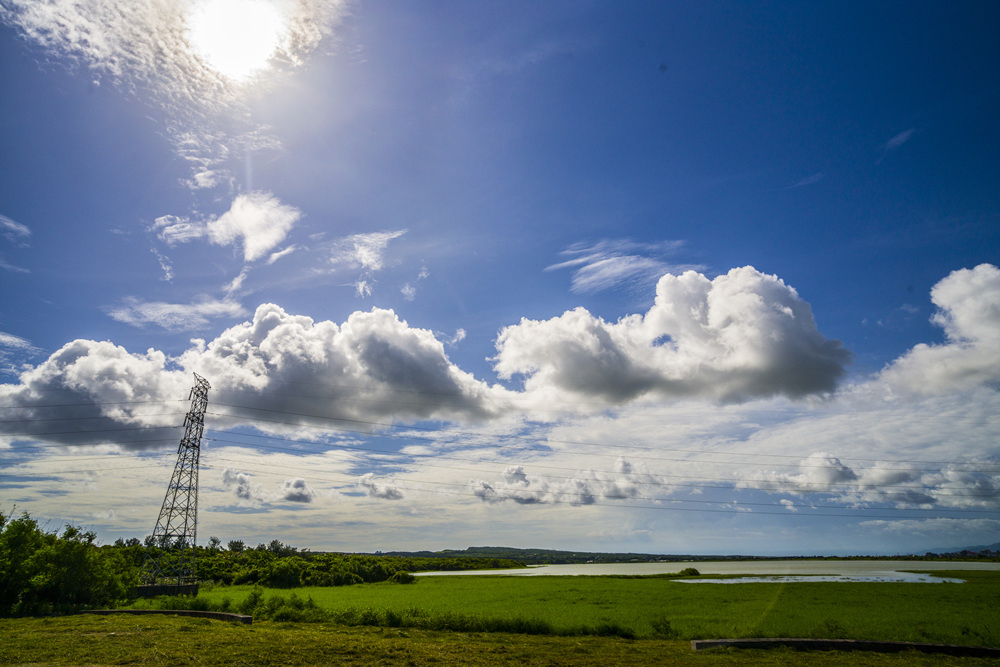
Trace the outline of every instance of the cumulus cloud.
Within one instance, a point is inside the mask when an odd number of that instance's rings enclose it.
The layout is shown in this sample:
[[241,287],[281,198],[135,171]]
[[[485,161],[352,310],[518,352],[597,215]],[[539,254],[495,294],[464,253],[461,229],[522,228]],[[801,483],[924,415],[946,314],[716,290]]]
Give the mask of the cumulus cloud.
[[[378,309],[354,313],[342,324],[289,314],[275,304],[260,305],[251,321],[228,328],[212,341],[195,340],[190,348],[172,360],[156,349],[137,355],[109,342],[78,340],[64,346],[39,365],[21,374],[19,384],[0,385],[0,403],[19,409],[0,428],[0,433],[24,435],[63,442],[118,442],[127,447],[143,447],[132,431],[116,436],[123,427],[178,426],[187,407],[179,400],[188,395],[192,370],[211,380],[213,404],[223,393],[229,417],[216,417],[217,424],[250,424],[276,431],[306,425],[365,428],[367,423],[411,419],[484,419],[504,412],[509,392],[483,383],[453,364],[432,332],[408,326],[391,311]],[[52,419],[61,422],[58,430],[40,422]],[[176,438],[173,432],[159,437]],[[42,434],[57,430],[65,434]]]
[[666,272],[678,272],[701,267],[669,265],[661,257],[674,252],[684,244],[678,240],[659,243],[639,243],[626,239],[613,240],[607,239],[593,244],[577,243],[560,254],[570,258],[562,262],[546,267],[546,271],[568,268],[574,271],[570,290],[576,293],[595,292],[624,285],[642,285],[655,280]]
[[359,480],[358,484],[367,491],[369,497],[390,500],[399,500],[404,498],[404,494],[398,487],[392,479],[377,479],[374,473],[369,472],[362,476]]
[[737,488],[761,488],[769,490],[799,494],[818,493],[829,493],[857,480],[858,476],[851,468],[843,464],[837,457],[825,452],[819,452],[811,455],[799,463],[799,471],[790,473],[765,470],[749,472],[744,472],[742,476],[749,476],[753,481],[736,483]]
[[144,354],[131,354],[122,347],[106,342],[76,340],[65,345],[37,366],[21,373],[18,384],[0,384],[0,401],[13,409],[6,413],[8,421],[0,424],[0,433],[66,444],[85,444],[116,442],[130,449],[155,448],[178,438],[177,427],[181,424],[186,406],[179,400],[186,396],[191,383],[189,374],[168,368],[167,359],[162,352],[151,350]]
[[982,264],[974,268],[955,271],[932,287],[931,298],[937,309],[931,321],[944,329],[947,341],[938,345],[919,344],[887,367],[881,374],[882,379],[892,391],[908,394],[944,394],[980,386],[997,387],[1000,383],[1000,269],[991,264]]
[[222,480],[223,485],[236,497],[241,505],[253,507],[258,507],[265,502],[265,496],[263,491],[260,486],[254,483],[251,475],[228,468],[223,471]]
[[138,327],[153,325],[172,331],[180,331],[202,329],[209,325],[212,320],[222,318],[234,318],[244,316],[248,313],[238,302],[205,298],[190,304],[175,304],[160,302],[145,302],[133,297],[127,297],[122,305],[105,309],[107,314],[112,318],[123,323]]
[[752,267],[742,267],[711,280],[695,271],[661,276],[657,285],[655,303],[645,315],[630,315],[612,324],[579,307],[551,320],[524,320],[501,331],[496,344],[495,370],[505,379],[522,374],[526,391],[539,394],[588,396],[621,403],[650,393],[670,397],[698,397],[734,401],[779,395],[796,398],[834,390],[852,356],[838,341],[828,340],[818,331],[809,305],[789,286],[775,276],[763,274]]
[[[204,222],[192,221],[188,218],[169,215],[157,218],[151,228],[161,240],[171,246],[204,238],[217,246],[239,245],[243,246],[244,262],[252,262],[263,257],[284,241],[288,234],[301,217],[300,211],[295,207],[283,204],[269,192],[254,191],[236,196],[228,211],[216,218],[211,218]],[[272,262],[279,257],[272,257]]]
[[292,479],[287,479],[283,482],[279,496],[280,499],[288,502],[305,503],[311,503],[315,497],[315,493],[313,489],[309,487],[305,480],[301,478],[296,478]]
[[817,452],[802,460],[795,471],[786,472],[763,469],[739,471],[736,488],[757,489],[804,496],[822,493],[852,507],[887,503],[899,507],[1000,508],[1000,471],[995,462],[974,460],[918,467],[904,462],[874,462],[852,467],[845,464],[837,457],[825,452]]
[[573,505],[590,505],[602,500],[622,500],[642,497],[648,493],[650,486],[660,484],[660,480],[652,475],[642,466],[635,466],[621,456],[616,462],[614,473],[608,473],[592,470],[583,471],[572,477],[557,478],[538,475],[529,475],[522,465],[507,466],[501,478],[492,482],[479,479],[469,481],[469,487],[473,495],[488,503],[500,503],[509,500],[519,504],[554,503],[567,503]]
[[[245,390],[243,404],[293,412],[292,420],[330,423],[329,419],[368,420],[412,418],[481,418],[494,414],[504,393],[479,381],[450,362],[441,343],[430,331],[410,327],[390,310],[376,309],[353,313],[342,325],[289,314],[275,304],[260,305],[252,321],[229,328],[208,344],[202,341],[179,357],[181,364],[211,378],[214,386]],[[312,399],[284,398],[270,394],[288,395],[307,382],[323,387]]]

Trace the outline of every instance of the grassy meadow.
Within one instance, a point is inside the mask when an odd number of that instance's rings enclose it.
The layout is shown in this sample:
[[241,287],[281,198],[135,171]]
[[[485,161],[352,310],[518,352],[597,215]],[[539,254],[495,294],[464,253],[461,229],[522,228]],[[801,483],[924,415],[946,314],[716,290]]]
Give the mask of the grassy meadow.
[[[293,590],[256,590],[258,596],[309,601],[340,624],[466,631],[510,631],[535,634],[576,636],[603,635],[643,639],[688,639],[766,637],[840,638],[1000,646],[1000,571],[937,572],[938,576],[962,578],[967,583],[801,583],[685,584],[666,577],[569,577],[447,576],[423,577],[409,585],[383,583],[331,588],[306,588]],[[201,592],[199,602],[210,607],[235,609],[255,592],[252,587],[219,587]]]
[[996,660],[920,654],[912,651],[895,654],[774,649],[692,651],[688,639],[726,637],[827,637],[999,646],[1000,572],[961,571],[937,574],[965,579],[967,583],[796,583],[686,584],[663,577],[513,577],[491,576],[424,577],[409,585],[382,583],[325,588],[271,589],[221,586],[205,590],[196,598],[147,600],[136,604],[222,609],[254,608],[253,626],[189,617],[127,615],[0,618],[0,664],[287,665],[451,665],[492,666],[515,665],[576,666],[719,665],[964,666],[996,664]]
[[332,624],[257,622],[245,625],[195,618],[160,616],[82,616],[0,619],[0,665],[203,665],[207,666],[332,665],[347,667],[411,667],[419,665],[485,667],[523,666],[556,667],[646,667],[653,665],[704,667],[742,666],[755,667],[801,666],[876,667],[974,667],[996,664],[995,660],[920,654],[912,651],[896,654],[857,652],[797,652],[782,648],[763,650],[716,649],[695,653],[686,640],[629,640],[611,637],[571,637],[494,633],[446,632],[406,628],[348,627]]

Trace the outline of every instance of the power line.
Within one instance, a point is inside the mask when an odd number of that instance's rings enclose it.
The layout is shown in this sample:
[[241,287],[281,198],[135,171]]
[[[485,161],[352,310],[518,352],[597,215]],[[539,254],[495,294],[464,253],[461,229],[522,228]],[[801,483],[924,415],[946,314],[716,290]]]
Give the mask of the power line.
[[[260,437],[288,442],[336,448],[349,453],[356,451],[379,454],[387,454],[400,457],[441,459],[479,463],[491,463],[501,465],[511,465],[507,461],[476,459],[455,456],[450,454],[436,454],[405,453],[360,446],[347,447],[340,445],[296,440],[272,436],[263,436],[255,435],[252,437]],[[743,483],[775,484],[781,481],[744,478],[729,480],[720,478],[673,474],[643,473],[638,474],[659,478],[698,480],[709,482],[732,482],[726,486],[716,486],[677,482],[641,482],[647,485],[671,487],[676,486],[728,489],[733,488],[732,484]],[[221,438],[209,437],[210,442],[222,442],[250,447],[301,454],[304,450]],[[580,469],[534,463],[530,463],[531,467],[549,470],[575,471]],[[430,464],[423,464],[427,467],[455,470],[464,470],[484,474],[479,470]],[[916,489],[913,485],[899,484],[882,484],[878,488]],[[965,490],[965,487],[949,487],[939,486],[934,488],[935,493],[941,490]],[[795,482],[799,485],[831,486],[823,482]],[[572,476],[549,475],[549,477],[559,479],[578,479]],[[967,494],[944,493],[943,495],[974,497],[980,496]],[[770,489],[757,487],[746,487],[753,490],[770,491]],[[212,433],[233,433],[212,429]],[[309,451],[308,454],[321,454],[322,452]],[[403,462],[391,465],[404,466]],[[696,460],[690,463],[704,463]],[[713,464],[718,462],[707,462]]]
[[[586,502],[578,502],[555,500],[550,502],[538,501],[524,504],[564,504],[612,507],[674,511],[693,511],[744,514],[737,508],[747,506],[784,507],[779,503],[769,503],[660,498],[654,500],[660,502],[722,505],[733,507],[731,509],[687,508],[640,505],[631,505],[626,503]],[[871,514],[868,510],[861,514],[810,512],[806,514],[798,514],[787,509],[781,512],[759,511],[754,510],[752,514],[768,514],[785,516],[859,518],[871,519],[875,518],[900,519],[900,514],[888,515]],[[463,492],[417,488],[395,485],[409,491],[470,497],[478,497],[469,492]],[[467,485],[448,482],[421,480],[412,480],[403,478],[403,482],[465,488]],[[955,513],[985,513],[981,510],[943,510],[899,509],[898,512],[917,512],[932,513],[941,511]],[[581,498],[593,497],[587,494],[564,491],[546,491],[546,495],[566,496]],[[269,464],[268,468],[278,468],[296,471],[310,470],[300,467]],[[221,457],[212,457],[216,460],[234,463],[246,464],[242,461]],[[806,509],[816,507],[814,504],[795,505],[796,509]],[[329,474],[356,480],[345,473],[327,473]],[[834,508],[839,506],[823,505],[818,507]],[[890,508],[874,508],[878,511],[884,511]],[[857,511],[854,507],[842,509]],[[205,467],[217,467],[209,463]]]

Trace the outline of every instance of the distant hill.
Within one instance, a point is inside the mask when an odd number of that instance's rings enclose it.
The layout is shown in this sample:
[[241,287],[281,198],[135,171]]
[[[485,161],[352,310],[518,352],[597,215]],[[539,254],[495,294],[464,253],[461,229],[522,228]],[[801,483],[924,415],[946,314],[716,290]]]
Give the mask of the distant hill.
[[553,564],[648,562],[664,562],[702,560],[740,560],[754,558],[747,556],[735,556],[676,554],[669,555],[633,553],[608,553],[565,551],[546,549],[525,549],[506,547],[472,547],[462,550],[423,551],[409,552],[397,551],[387,552],[383,555],[410,557],[437,558],[498,558],[515,560],[530,565]]
[[989,545],[982,545],[958,547],[929,549],[927,551],[931,553],[940,554],[958,553],[964,551],[972,552],[993,551],[1000,551],[1000,541]]

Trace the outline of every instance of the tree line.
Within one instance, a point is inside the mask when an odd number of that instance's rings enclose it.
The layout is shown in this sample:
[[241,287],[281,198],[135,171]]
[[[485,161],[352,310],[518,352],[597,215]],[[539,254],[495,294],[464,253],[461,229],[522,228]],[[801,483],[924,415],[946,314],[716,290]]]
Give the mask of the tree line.
[[[143,564],[150,549],[157,549],[150,537],[144,542],[134,538],[103,546],[96,545],[96,533],[67,525],[62,532],[46,531],[26,513],[16,518],[0,514],[0,617],[65,612],[85,608],[99,608],[126,602],[134,597]],[[195,577],[201,582],[223,585],[251,584],[275,588],[293,588],[305,586],[336,586],[381,582],[412,583],[414,572],[438,570],[468,570],[525,567],[521,562],[499,558],[432,558],[312,552],[295,548],[276,540],[250,548],[241,540],[231,540],[224,549],[220,539],[212,537],[206,546],[196,548]]]

